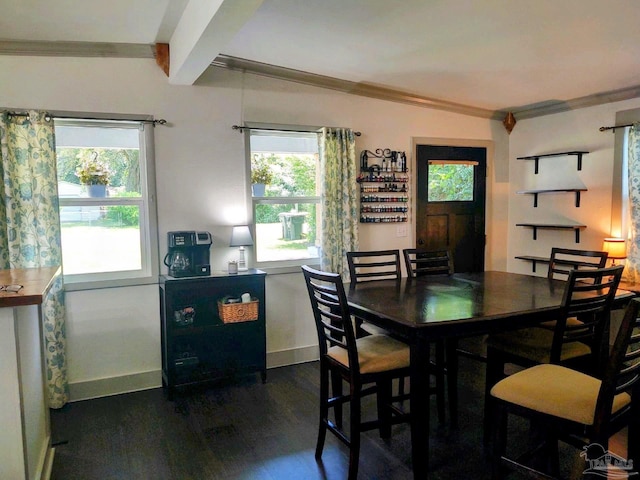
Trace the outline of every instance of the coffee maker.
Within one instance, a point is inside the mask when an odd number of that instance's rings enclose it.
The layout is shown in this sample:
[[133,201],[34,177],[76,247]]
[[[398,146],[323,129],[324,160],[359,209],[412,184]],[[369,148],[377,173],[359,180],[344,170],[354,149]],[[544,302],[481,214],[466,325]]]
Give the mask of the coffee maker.
[[168,232],[167,244],[168,246],[168,252],[164,259],[164,263],[169,269],[169,275],[173,277],[205,276],[210,274],[209,250],[212,243],[212,238],[210,232],[182,231]]

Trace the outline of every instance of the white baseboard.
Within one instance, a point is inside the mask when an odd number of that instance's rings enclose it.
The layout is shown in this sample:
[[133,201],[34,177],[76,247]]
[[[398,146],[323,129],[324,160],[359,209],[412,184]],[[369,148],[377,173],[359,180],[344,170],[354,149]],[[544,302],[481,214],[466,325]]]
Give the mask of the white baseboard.
[[[161,369],[145,372],[73,383],[69,383],[70,402],[79,401],[127,393],[161,387],[162,383]],[[273,368],[318,360],[319,355],[317,346],[304,347],[267,353],[267,368]]]
[[69,383],[70,401],[72,402],[121,394],[161,387],[162,383],[161,370],[153,370],[155,371],[144,372],[127,375],[99,379],[73,383]]
[[273,368],[318,360],[319,358],[319,350],[317,345],[312,346],[302,347],[292,349],[270,352],[267,353],[267,368]]

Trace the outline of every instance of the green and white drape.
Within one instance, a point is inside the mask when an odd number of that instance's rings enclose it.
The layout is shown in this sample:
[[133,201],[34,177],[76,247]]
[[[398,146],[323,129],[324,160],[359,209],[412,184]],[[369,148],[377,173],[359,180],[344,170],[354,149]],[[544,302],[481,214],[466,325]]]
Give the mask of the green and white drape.
[[346,256],[347,251],[357,250],[358,244],[358,222],[356,153],[355,148],[355,135],[351,129],[329,128],[323,128],[320,135],[320,163],[322,183],[321,194],[323,204],[321,248],[322,246],[321,270],[342,274],[343,278],[348,282],[348,267]]
[[625,280],[637,283],[640,282],[640,123],[636,123],[630,129],[628,139],[628,151],[629,207],[629,238],[627,256],[625,264]]
[[[61,238],[58,202],[55,146],[53,120],[42,112],[31,111],[26,115],[15,116],[0,111],[0,174],[2,178],[0,201],[0,269],[61,266]],[[60,408],[68,401],[68,387],[66,371],[65,336],[65,307],[63,283],[60,276],[43,302],[46,372],[49,394],[49,407]]]

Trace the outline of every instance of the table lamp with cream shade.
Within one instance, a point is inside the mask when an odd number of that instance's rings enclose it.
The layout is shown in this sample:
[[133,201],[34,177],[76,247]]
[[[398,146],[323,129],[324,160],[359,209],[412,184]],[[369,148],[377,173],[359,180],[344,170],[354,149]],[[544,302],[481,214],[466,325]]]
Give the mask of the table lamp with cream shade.
[[613,237],[609,237],[604,239],[603,246],[603,250],[608,253],[608,258],[612,260],[612,266],[616,264],[615,261],[624,259],[627,257],[626,250],[626,240],[622,238]]
[[245,254],[245,246],[252,246],[254,245],[249,226],[245,225],[232,226],[232,230],[230,243],[230,247],[239,247],[238,271],[244,271],[248,270],[246,265]]

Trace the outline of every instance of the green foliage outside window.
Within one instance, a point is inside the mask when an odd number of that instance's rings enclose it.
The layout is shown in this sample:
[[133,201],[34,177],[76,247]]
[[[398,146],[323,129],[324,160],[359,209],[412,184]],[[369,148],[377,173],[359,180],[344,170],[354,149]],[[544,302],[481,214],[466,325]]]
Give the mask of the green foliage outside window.
[[429,165],[428,174],[428,201],[432,202],[443,201],[473,201],[474,169],[473,165],[464,164],[439,164]]
[[140,180],[139,149],[116,149],[98,148],[94,149],[61,147],[56,149],[58,180],[76,184],[82,183],[77,174],[78,169],[82,167],[83,163],[96,156],[109,172],[109,179],[108,183],[110,187],[119,187],[128,192],[136,192],[139,197],[141,191]]
[[[136,205],[112,205],[107,210],[106,219],[110,220],[119,225],[139,227],[139,207]],[[135,192],[123,192],[116,195],[118,197],[139,197],[140,195]]]
[[251,165],[269,165],[269,169],[273,176],[271,184],[266,187],[265,197],[291,197],[291,201],[285,204],[271,205],[263,204],[256,207],[256,223],[276,223],[280,222],[279,214],[293,210],[308,213],[305,220],[309,227],[309,235],[308,242],[312,244],[315,240],[316,224],[316,204],[302,203],[296,202],[295,197],[312,197],[317,195],[316,186],[316,178],[317,158],[312,155],[305,155],[301,156],[293,155],[255,154]]

